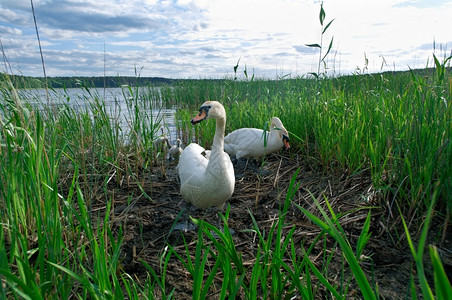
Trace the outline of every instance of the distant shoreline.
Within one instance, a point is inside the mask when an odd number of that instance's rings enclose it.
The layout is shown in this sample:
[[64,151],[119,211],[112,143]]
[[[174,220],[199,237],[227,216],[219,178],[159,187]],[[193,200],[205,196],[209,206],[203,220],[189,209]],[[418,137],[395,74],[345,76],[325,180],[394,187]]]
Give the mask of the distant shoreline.
[[[47,83],[49,88],[81,88],[85,87],[90,88],[117,88],[125,85],[134,86],[147,86],[151,85],[155,86],[168,85],[183,81],[209,80],[214,81],[228,80],[229,78],[217,79],[173,79],[161,77],[145,77],[123,76],[75,76],[56,76],[54,77],[47,77]],[[16,88],[45,88],[45,77],[37,77],[0,73],[0,81],[4,81],[8,76]],[[431,76],[435,74],[435,68],[425,68],[421,69],[412,69],[418,75]],[[407,73],[411,71],[385,71],[380,73],[375,73],[359,74],[360,76],[384,74]],[[355,76],[352,74],[345,74],[338,77],[351,76]],[[450,72],[452,68],[448,67],[448,71]],[[264,80],[275,80],[273,79],[261,79]],[[233,81],[232,77],[230,80]]]
[[[100,76],[86,77],[82,76],[72,77],[59,76],[57,77],[47,77],[47,81],[49,88],[80,88],[84,87],[93,88],[113,88],[120,87],[125,85],[134,86],[161,85],[173,84],[178,80],[159,77],[148,77],[104,76]],[[36,77],[17,75],[7,75],[11,80],[16,88],[45,88],[45,77]],[[3,73],[0,73],[0,82],[7,76]]]

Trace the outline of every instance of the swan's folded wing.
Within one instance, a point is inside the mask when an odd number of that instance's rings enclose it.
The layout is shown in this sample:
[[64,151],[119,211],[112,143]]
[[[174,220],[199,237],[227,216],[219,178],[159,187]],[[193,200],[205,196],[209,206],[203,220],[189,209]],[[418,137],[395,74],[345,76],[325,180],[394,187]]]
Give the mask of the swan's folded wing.
[[228,180],[231,184],[232,190],[231,195],[233,191],[235,184],[235,174],[234,167],[228,154],[226,153],[224,153],[224,158],[227,162],[227,170]]
[[202,188],[202,183],[204,179],[205,173],[206,168],[208,161],[202,154],[205,150],[200,146],[198,144],[192,143],[184,149],[179,159],[178,168],[177,166],[181,187],[180,191],[182,195],[187,198],[187,200],[191,201],[203,193]]
[[254,144],[262,138],[262,130],[253,128],[242,128],[234,131],[225,136],[224,141],[224,150],[229,153],[229,151],[235,151],[239,148],[250,144]]
[[254,128],[242,128],[232,132],[225,137],[224,142],[224,151],[231,155],[234,155],[238,158],[258,157],[263,155],[264,147],[264,143],[263,130]]

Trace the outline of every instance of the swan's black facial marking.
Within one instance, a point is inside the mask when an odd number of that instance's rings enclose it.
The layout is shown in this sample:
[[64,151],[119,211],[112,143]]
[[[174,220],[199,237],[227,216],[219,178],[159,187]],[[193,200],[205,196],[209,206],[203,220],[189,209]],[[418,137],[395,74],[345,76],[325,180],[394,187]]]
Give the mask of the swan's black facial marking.
[[208,116],[209,110],[210,110],[212,106],[210,105],[205,105],[207,106],[202,106],[200,109],[200,115],[201,113],[201,112],[203,109],[206,115],[207,116]]
[[288,149],[290,148],[289,140],[290,140],[288,136],[284,134],[283,133],[283,138],[282,138],[285,148]]
[[199,114],[191,120],[191,122],[193,125],[198,123],[206,119],[207,119],[209,111],[211,107],[211,105],[207,105],[205,106],[201,106],[201,108],[199,110]]

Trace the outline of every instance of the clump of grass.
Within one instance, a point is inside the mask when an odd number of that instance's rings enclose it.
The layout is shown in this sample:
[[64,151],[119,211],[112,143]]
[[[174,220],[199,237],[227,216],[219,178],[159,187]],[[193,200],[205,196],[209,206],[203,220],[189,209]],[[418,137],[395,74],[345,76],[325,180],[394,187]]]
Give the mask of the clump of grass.
[[338,243],[345,257],[360,288],[362,295],[365,299],[378,299],[378,289],[371,286],[365,274],[360,265],[361,256],[363,252],[363,250],[369,239],[370,214],[369,212],[361,233],[358,239],[355,252],[353,250],[348,240],[346,239],[344,230],[341,227],[338,221],[338,217],[330,205],[326,198],[325,202],[332,217],[328,216],[315,197],[311,197],[324,218],[322,220],[302,207],[298,206],[301,211],[311,220],[323,230],[334,238]]
[[[28,298],[39,299],[81,297],[124,299],[123,289],[131,296],[143,293],[141,288],[125,273],[121,271],[119,256],[122,240],[121,228],[114,237],[111,226],[110,213],[114,206],[114,199],[107,192],[108,183],[122,172],[137,176],[136,160],[124,160],[131,149],[137,156],[146,156],[142,140],[134,144],[124,141],[118,122],[118,118],[112,117],[105,102],[95,94],[90,94],[92,98],[84,99],[88,104],[82,107],[70,106],[68,101],[53,107],[51,112],[29,103],[21,96],[9,80],[0,82],[0,185],[5,188],[0,189],[0,274],[3,279],[0,291],[1,298]],[[94,215],[93,200],[100,195],[107,198],[104,217]],[[145,126],[149,119],[142,117],[134,120],[143,134],[150,135],[148,130],[157,126]],[[145,284],[153,290],[150,278]],[[118,185],[123,180],[120,175]],[[146,167],[139,163],[141,169]]]
[[[417,277],[421,288],[421,292],[424,299],[445,299],[452,293],[452,289],[451,285],[440,258],[437,249],[433,244],[429,246],[430,259],[432,260],[435,294],[433,291],[427,279],[424,269],[424,260],[423,258],[427,241],[427,237],[431,220],[433,216],[433,208],[437,199],[436,191],[432,197],[431,201],[426,214],[426,218],[422,227],[422,231],[417,248],[415,246],[410,234],[410,231],[401,212],[400,213],[408,244],[416,266]],[[411,296],[413,299],[417,299],[417,294],[413,278],[411,282]]]

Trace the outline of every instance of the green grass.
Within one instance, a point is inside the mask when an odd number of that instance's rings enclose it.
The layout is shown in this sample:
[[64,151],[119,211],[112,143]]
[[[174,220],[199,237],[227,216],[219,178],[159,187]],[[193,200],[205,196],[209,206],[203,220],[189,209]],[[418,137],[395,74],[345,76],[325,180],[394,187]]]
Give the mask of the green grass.
[[[2,279],[0,294],[4,298],[27,298],[31,299],[66,298],[77,294],[80,298],[111,299],[124,299],[123,288],[132,294],[138,292],[134,280],[118,272],[122,233],[112,235],[109,213],[113,204],[107,193],[108,181],[115,177],[119,180],[125,176],[137,179],[145,169],[145,161],[150,159],[147,140],[135,137],[145,136],[149,139],[156,135],[160,123],[154,122],[148,127],[149,116],[140,114],[130,121],[129,136],[126,143],[116,118],[111,118],[104,101],[97,94],[92,94],[87,106],[76,108],[64,103],[54,109],[50,107],[44,110],[28,105],[26,99],[20,99],[14,87],[8,82],[2,82],[0,108],[0,138],[1,144],[0,183],[2,187],[0,194],[0,249],[0,272]],[[106,215],[94,223],[93,200],[98,194],[104,194],[109,200],[106,204]],[[138,96],[127,99],[129,107],[149,109],[150,100],[145,104],[137,102]],[[139,156],[140,160],[129,160],[126,156],[129,152]]]
[[[451,155],[452,151],[450,119],[452,115],[450,78],[431,69],[425,77],[414,73],[357,75],[318,80],[303,79],[238,81],[186,81],[175,86],[172,96],[176,103],[184,103],[193,114],[201,103],[208,100],[217,100],[224,104],[227,112],[227,124],[226,133],[242,127],[264,128],[266,122],[273,116],[278,116],[291,134],[298,137],[290,142],[300,151],[319,160],[325,169],[330,172],[347,171],[350,175],[369,168],[375,186],[389,196],[398,193],[397,197],[405,202],[403,206],[412,213],[421,214],[427,210],[429,200],[437,188],[439,197],[438,205],[441,211],[451,210],[452,188],[450,178],[452,172]],[[205,128],[195,130],[196,140],[206,140],[201,145],[207,146],[214,133],[213,123]],[[183,131],[191,131],[191,125],[183,122]]]
[[[245,264],[229,232],[227,212],[223,219],[224,231],[198,219],[198,242],[193,253],[188,247],[180,254],[170,245],[162,256],[161,269],[155,270],[146,262],[142,262],[150,275],[139,283],[122,270],[119,255],[122,245],[122,231],[113,234],[110,212],[115,203],[107,189],[111,179],[120,184],[126,179],[141,187],[151,166],[161,165],[151,143],[160,133],[163,125],[161,117],[156,118],[143,112],[173,104],[179,108],[176,115],[184,144],[194,140],[209,148],[214,132],[214,122],[193,128],[189,121],[205,100],[218,100],[225,105],[228,118],[226,132],[243,127],[263,128],[272,116],[278,116],[291,134],[292,150],[319,161],[325,172],[355,174],[367,171],[371,173],[374,189],[379,192],[381,204],[394,200],[393,213],[409,219],[427,217],[422,228],[404,224],[424,299],[450,293],[450,286],[435,247],[429,248],[434,271],[434,286],[427,281],[423,272],[423,254],[427,244],[426,237],[433,212],[443,221],[445,228],[452,212],[452,169],[451,102],[452,80],[445,67],[448,59],[441,62],[435,58],[435,69],[425,71],[427,76],[410,73],[388,73],[313,80],[301,78],[278,80],[186,80],[158,90],[129,87],[123,99],[117,99],[117,111],[109,111],[102,96],[86,88],[90,95],[86,100],[89,105],[77,107],[65,103],[39,110],[19,95],[9,80],[0,83],[0,297],[15,299],[81,298],[106,299],[141,298],[146,299],[178,297],[165,281],[169,259],[177,258],[192,277],[195,299],[201,299],[216,287],[214,278],[221,275],[220,299],[241,295],[247,299],[263,298],[284,299],[299,295],[306,299],[314,299],[321,289],[333,298],[348,298],[352,280],[358,284],[360,295],[369,299],[378,298],[378,284],[367,278],[361,267],[363,250],[369,238],[369,216],[355,245],[350,243],[338,222],[344,215],[336,213],[329,205],[325,211],[315,198],[321,217],[313,215],[301,207],[300,211],[322,230],[310,246],[293,240],[295,226],[285,222],[285,214],[300,183],[293,177],[279,215],[269,232],[263,231],[250,212],[253,227],[246,229],[256,234],[258,247],[253,264]],[[327,270],[334,253],[340,253],[345,259],[343,267],[352,271],[342,274],[340,284],[330,282]],[[315,245],[323,242],[323,265],[319,267],[309,259]],[[130,117],[126,131],[119,125],[120,102],[125,102]],[[105,199],[106,214],[101,216],[93,210],[98,195]],[[416,249],[409,232],[422,233]],[[327,246],[327,236],[335,239],[334,247]]]

